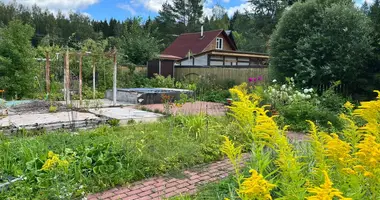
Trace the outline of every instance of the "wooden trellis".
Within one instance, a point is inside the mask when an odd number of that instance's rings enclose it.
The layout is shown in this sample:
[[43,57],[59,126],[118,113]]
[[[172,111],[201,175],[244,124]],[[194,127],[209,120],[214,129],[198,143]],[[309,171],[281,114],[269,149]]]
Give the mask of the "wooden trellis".
[[[79,75],[78,79],[79,85],[79,96],[80,104],[81,106],[83,101],[82,88],[82,75],[83,56],[95,56],[96,54],[89,52],[84,53],[82,52],[70,52],[68,50],[64,52],[64,97],[67,105],[71,104],[70,93],[70,60],[69,62],[70,55],[79,55]],[[113,59],[113,68],[114,66],[113,73],[113,104],[116,105],[117,103],[117,94],[116,90],[117,82],[117,51],[115,47],[112,52],[101,54]],[[46,89],[47,93],[50,93],[50,53],[46,51],[46,60],[45,75]],[[93,98],[96,99],[96,70],[95,66],[94,57],[92,57],[93,79]]]

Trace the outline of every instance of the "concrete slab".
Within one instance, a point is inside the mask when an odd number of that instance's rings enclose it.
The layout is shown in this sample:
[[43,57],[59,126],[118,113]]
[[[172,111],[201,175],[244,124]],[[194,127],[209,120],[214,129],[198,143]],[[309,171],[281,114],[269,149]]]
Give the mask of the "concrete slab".
[[[79,100],[72,100],[71,102],[73,107],[77,108],[82,107],[80,108],[103,108],[110,107],[114,106],[112,100],[104,99],[97,99],[93,100],[83,100],[83,103],[81,107]],[[116,107],[117,106],[128,106],[135,105],[127,102],[125,102],[117,101]],[[64,105],[67,103],[64,101],[59,101],[57,102]]]
[[128,107],[122,107],[124,108],[118,107],[112,107],[114,108],[109,108],[91,109],[88,111],[94,114],[120,120],[120,124],[125,124],[132,120],[139,122],[150,122],[157,121],[160,117],[164,116],[163,115],[155,113],[143,111],[135,109]]
[[85,113],[73,111],[71,112],[63,112],[53,113],[39,114],[27,113],[20,115],[11,115],[0,120],[0,125],[4,127],[5,126],[12,124],[16,126],[28,126],[38,124],[46,124],[64,122],[69,122],[73,120],[77,121],[82,120],[95,120],[100,118],[91,113]]

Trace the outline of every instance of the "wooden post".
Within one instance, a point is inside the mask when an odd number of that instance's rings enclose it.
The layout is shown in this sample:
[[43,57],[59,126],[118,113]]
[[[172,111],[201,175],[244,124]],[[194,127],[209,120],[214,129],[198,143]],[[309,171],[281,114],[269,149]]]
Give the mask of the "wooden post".
[[81,52],[79,55],[79,95],[80,105],[82,105],[83,98],[82,95],[82,66],[83,56]]
[[49,95],[50,91],[50,57],[49,52],[46,52],[46,66],[45,73],[46,87],[46,91]]
[[66,101],[66,105],[69,105],[71,103],[70,98],[70,78],[69,61],[69,54],[68,49],[65,54],[64,63],[65,82],[65,93]]
[[96,99],[96,68],[94,60],[94,58],[92,59],[93,65],[93,99]]
[[114,64],[113,81],[113,105],[116,106],[117,102],[117,50],[115,46],[114,51],[114,56],[113,60]]

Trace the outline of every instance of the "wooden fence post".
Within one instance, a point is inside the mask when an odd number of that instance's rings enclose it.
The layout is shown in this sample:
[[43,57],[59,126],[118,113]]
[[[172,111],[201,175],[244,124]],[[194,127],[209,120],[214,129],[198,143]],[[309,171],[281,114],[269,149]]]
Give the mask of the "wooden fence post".
[[116,106],[117,102],[117,50],[115,46],[114,51],[113,55],[114,54],[113,60],[114,64],[113,81],[113,105]]
[[80,105],[82,105],[83,98],[82,95],[82,66],[83,56],[81,52],[79,55],[79,95]]
[[94,58],[92,58],[93,68],[93,99],[96,99],[96,68],[94,60]]
[[66,101],[66,105],[69,105],[71,101],[70,100],[70,78],[69,61],[69,51],[67,50],[65,54],[64,63],[65,82],[65,93]]
[[49,52],[46,52],[46,64],[45,73],[46,87],[46,91],[49,95],[50,91],[50,56]]

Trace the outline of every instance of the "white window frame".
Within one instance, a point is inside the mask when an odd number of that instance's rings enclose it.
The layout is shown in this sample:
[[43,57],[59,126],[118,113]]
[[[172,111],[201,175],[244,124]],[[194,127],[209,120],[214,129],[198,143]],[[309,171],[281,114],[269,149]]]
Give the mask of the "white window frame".
[[216,40],[216,49],[221,50],[223,50],[223,38],[217,37]]

